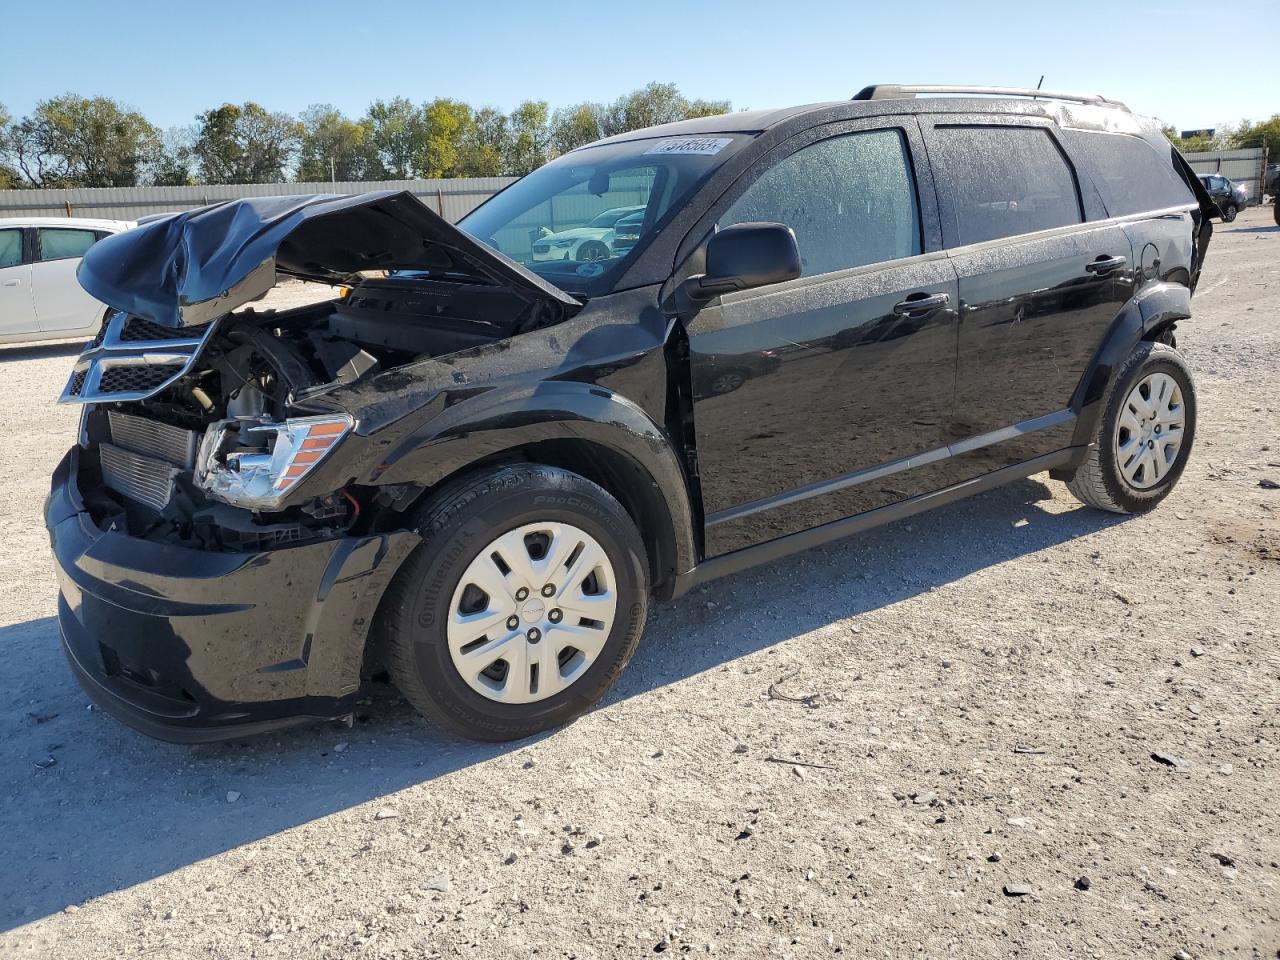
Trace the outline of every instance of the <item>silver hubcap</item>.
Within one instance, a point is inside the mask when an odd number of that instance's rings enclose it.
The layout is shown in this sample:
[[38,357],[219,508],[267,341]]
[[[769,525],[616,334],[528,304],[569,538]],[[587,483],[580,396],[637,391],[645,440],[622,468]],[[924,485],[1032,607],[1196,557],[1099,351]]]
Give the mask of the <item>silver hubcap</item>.
[[602,546],[589,534],[569,524],[550,522],[524,525],[500,536],[483,549],[467,567],[452,597],[446,635],[453,664],[470,687],[487,698],[509,704],[538,702],[558,694],[577,681],[597,658],[612,628],[617,608],[617,588],[612,567]]
[[1156,372],[1145,377],[1130,391],[1118,420],[1114,440],[1116,460],[1122,475],[1131,486],[1138,489],[1147,489],[1159,483],[1173,466],[1182,445],[1185,427],[1185,410],[1181,392],[1176,381],[1167,374]]

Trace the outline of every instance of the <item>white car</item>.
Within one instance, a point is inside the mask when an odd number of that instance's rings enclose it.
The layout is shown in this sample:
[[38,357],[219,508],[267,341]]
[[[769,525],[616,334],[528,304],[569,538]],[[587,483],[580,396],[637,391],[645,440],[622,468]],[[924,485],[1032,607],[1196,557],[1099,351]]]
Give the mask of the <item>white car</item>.
[[613,208],[599,213],[581,227],[545,234],[533,243],[531,258],[534,262],[564,260],[587,262],[596,262],[609,259],[613,254],[612,244],[616,222],[626,216],[645,209],[644,205]]
[[83,254],[98,240],[134,226],[130,221],[46,217],[0,218],[0,345],[91,336],[97,333],[107,310],[106,306],[88,295],[77,282],[76,272]]

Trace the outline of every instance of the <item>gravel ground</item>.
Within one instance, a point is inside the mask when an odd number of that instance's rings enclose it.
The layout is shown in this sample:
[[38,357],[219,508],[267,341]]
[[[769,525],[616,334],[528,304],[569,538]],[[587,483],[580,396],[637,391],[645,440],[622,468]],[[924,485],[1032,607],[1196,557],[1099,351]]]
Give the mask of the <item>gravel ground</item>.
[[391,689],[374,683],[353,730],[324,725],[246,742],[188,748],[148,741],[88,706],[58,654],[53,578],[40,516],[47,476],[73,436],[76,411],[54,405],[75,348],[0,349],[0,484],[9,491],[0,560],[0,688],[0,955],[51,957],[594,957],[709,952],[742,957],[904,956],[1005,957],[1275,957],[1280,946],[1280,758],[1277,754],[1280,604],[1280,491],[1259,485],[1280,476],[1280,231],[1256,208],[1218,231],[1182,346],[1197,373],[1202,407],[1197,447],[1180,486],[1156,513],[1126,520],[1079,508],[1061,484],[1040,477],[713,585],[655,610],[639,654],[605,705],[566,729],[520,744],[486,747],[450,739],[419,721]]

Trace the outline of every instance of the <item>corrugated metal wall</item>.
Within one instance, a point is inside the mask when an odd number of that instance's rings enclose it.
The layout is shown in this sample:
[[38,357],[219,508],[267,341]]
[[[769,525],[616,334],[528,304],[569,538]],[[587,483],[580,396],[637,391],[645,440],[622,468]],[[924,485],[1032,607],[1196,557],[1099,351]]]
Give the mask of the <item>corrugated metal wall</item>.
[[1247,188],[1250,205],[1261,202],[1262,192],[1262,178],[1265,160],[1263,147],[1239,150],[1214,151],[1183,154],[1197,174],[1218,173]]
[[514,178],[487,178],[321,183],[288,183],[175,187],[100,188],[0,191],[0,217],[31,216],[68,216],[130,220],[149,215],[186,210],[222,200],[246,197],[330,193],[351,194],[382,190],[409,190],[451,222],[459,219],[486,199],[513,182]]

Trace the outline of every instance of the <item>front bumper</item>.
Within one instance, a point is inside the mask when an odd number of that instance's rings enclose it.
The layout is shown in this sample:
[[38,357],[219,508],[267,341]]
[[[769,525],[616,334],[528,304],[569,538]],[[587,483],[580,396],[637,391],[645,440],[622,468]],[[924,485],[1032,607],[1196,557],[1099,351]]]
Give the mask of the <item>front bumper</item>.
[[77,485],[78,448],[73,448],[56,469],[45,511],[59,582],[58,616],[64,651],[81,686],[100,707],[146,735],[176,742],[202,742],[247,735],[317,719],[334,719],[350,714],[358,688],[366,638],[378,602],[389,579],[421,538],[411,531],[336,539],[257,553],[221,553],[159,543],[100,528],[86,510]]

